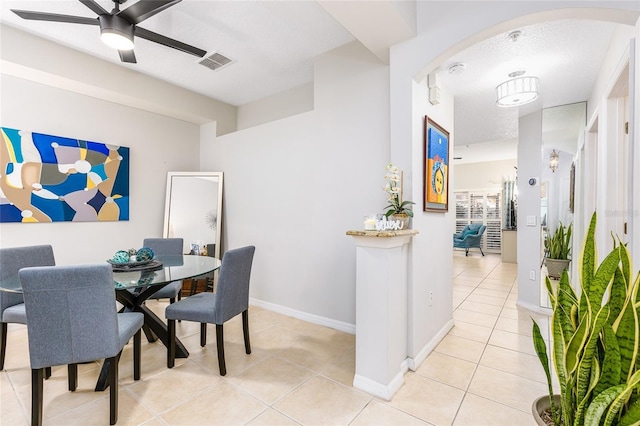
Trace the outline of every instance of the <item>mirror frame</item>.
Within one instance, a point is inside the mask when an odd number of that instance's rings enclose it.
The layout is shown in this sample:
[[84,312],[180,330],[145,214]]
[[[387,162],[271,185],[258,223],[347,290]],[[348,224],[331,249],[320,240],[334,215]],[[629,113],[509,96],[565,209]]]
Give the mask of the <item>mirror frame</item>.
[[215,252],[213,257],[220,259],[221,244],[222,204],[223,180],[223,172],[168,172],[167,177],[164,220],[163,231],[163,237],[168,239],[169,233],[169,222],[172,194],[172,185],[174,177],[216,177],[218,180],[217,210],[215,240]]

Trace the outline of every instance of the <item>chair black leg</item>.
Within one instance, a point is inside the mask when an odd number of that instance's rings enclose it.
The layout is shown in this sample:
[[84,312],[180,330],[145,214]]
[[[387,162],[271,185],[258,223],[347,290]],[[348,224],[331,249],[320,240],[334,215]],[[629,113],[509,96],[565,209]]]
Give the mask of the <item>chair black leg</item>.
[[42,426],[43,406],[43,389],[44,369],[32,369],[32,398],[31,421],[32,426]]
[[77,389],[78,377],[78,368],[77,364],[68,364],[68,385],[69,391],[73,392]]
[[200,326],[200,343],[201,347],[205,347],[206,346],[207,334],[207,324],[205,323],[201,323]]
[[46,367],[44,373],[44,379],[47,380],[51,377],[52,372],[51,371],[51,367]]
[[167,321],[168,327],[168,335],[167,358],[167,368],[173,368],[175,363],[176,348],[175,339],[175,320],[170,319]]
[[110,362],[109,378],[110,394],[110,425],[114,425],[117,423],[118,413],[118,366],[119,362],[118,356],[109,358]]
[[4,365],[6,353],[7,335],[8,330],[8,326],[6,322],[1,322],[0,325],[0,370],[4,370]]
[[465,256],[468,256],[469,249],[467,247],[465,250]]
[[479,248],[481,252],[482,256],[484,256],[484,253],[481,247],[479,247]]
[[176,299],[175,298],[171,298],[169,299],[170,303],[171,304],[175,303]]
[[246,310],[242,312],[242,313],[243,330],[245,347],[246,354],[251,354],[251,349],[249,335],[249,327],[248,314],[248,310]]
[[223,324],[216,324],[216,338],[218,358],[219,369],[221,377],[226,375],[226,368],[224,350]]
[[134,371],[134,380],[139,380],[140,378],[141,351],[141,330],[139,329],[135,334],[133,339],[133,343]]

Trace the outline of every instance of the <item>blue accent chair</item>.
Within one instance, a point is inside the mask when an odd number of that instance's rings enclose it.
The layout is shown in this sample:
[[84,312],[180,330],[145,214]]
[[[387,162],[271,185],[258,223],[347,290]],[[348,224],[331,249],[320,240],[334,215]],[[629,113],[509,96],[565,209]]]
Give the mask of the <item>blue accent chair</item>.
[[460,233],[453,234],[453,248],[465,248],[465,255],[468,256],[469,248],[479,248],[483,257],[484,255],[481,245],[482,236],[487,226],[480,224],[470,224],[465,226]]

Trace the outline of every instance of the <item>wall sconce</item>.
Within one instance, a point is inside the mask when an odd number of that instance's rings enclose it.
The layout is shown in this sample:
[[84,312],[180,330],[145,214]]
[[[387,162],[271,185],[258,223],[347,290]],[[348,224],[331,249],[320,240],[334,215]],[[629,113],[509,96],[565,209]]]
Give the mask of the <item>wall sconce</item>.
[[549,166],[553,173],[557,169],[559,161],[559,156],[558,152],[554,149],[550,155],[550,159]]

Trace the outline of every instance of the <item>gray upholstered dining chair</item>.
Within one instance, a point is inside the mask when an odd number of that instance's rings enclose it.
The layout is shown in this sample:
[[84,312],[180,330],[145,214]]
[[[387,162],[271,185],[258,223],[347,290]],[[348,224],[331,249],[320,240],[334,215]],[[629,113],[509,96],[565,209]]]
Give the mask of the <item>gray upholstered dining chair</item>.
[[[183,255],[183,238],[147,238],[143,240],[143,246],[151,248],[154,252],[155,255]],[[151,295],[148,299],[161,299],[168,298],[171,304],[177,300],[181,300],[182,281],[175,281],[168,284]]]
[[[5,279],[17,274],[21,268],[33,266],[51,266],[55,265],[53,250],[51,245],[38,245],[32,246],[4,248],[0,249],[0,279]],[[6,354],[8,323],[15,323],[26,324],[26,314],[22,294],[0,291],[0,370],[4,370],[4,365]],[[50,368],[45,376],[50,376]]]
[[224,352],[223,324],[230,319],[241,313],[242,317],[245,348],[246,354],[251,354],[248,319],[249,285],[253,258],[255,250],[253,245],[227,251],[223,257],[215,293],[204,292],[196,294],[168,306],[165,310],[165,316],[168,321],[169,342],[167,353],[167,368],[173,368],[175,360],[175,320],[201,322],[201,347],[206,346],[206,323],[216,324],[216,335],[218,360],[220,375],[226,375],[226,366]]
[[77,364],[102,359],[110,363],[109,376],[110,398],[110,425],[117,423],[118,407],[118,362],[120,354],[127,343],[133,336],[134,380],[140,379],[140,364],[141,328],[145,319],[142,313],[117,313],[112,267],[107,263],[92,265],[33,267],[20,269],[19,276],[22,284],[27,323],[30,362],[32,371],[32,425],[42,425],[43,403],[43,370],[47,367],[68,364],[69,390],[74,391],[77,387]]

